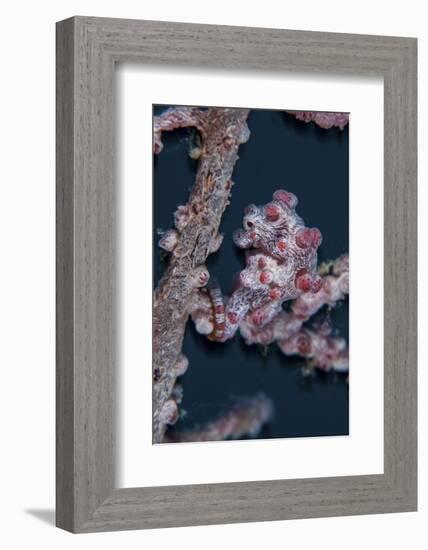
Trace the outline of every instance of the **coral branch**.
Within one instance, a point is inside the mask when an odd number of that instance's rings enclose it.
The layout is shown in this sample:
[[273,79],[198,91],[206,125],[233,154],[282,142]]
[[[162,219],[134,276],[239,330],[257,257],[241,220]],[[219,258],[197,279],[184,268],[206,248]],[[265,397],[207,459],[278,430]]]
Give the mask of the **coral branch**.
[[156,154],[160,153],[163,148],[163,144],[161,140],[161,135],[163,131],[171,131],[178,128],[189,127],[196,127],[202,134],[204,131],[204,126],[206,122],[208,111],[202,111],[201,109],[190,107],[171,107],[158,116],[154,117],[153,126],[153,149]]
[[348,351],[346,341],[340,337],[331,336],[332,329],[328,321],[319,326],[315,326],[311,328],[303,327],[295,334],[285,339],[278,340],[278,346],[285,355],[298,355],[303,358],[310,359],[313,365],[323,370],[332,370],[343,372],[348,370]]
[[276,341],[283,354],[292,355],[296,354],[306,358],[311,358],[317,367],[327,370],[331,369],[344,371],[348,369],[348,352],[345,339],[331,336],[331,326],[327,323],[315,324],[310,327],[303,327],[306,322],[325,305],[332,307],[349,293],[349,255],[342,255],[336,261],[321,265],[319,271],[322,281],[321,289],[316,294],[310,293],[305,293],[300,296],[292,303],[289,311],[281,311],[270,323],[259,329],[244,321],[240,326],[241,334],[247,344],[258,344],[267,345]]
[[250,137],[246,121],[249,111],[245,109],[212,108],[205,110],[193,108],[171,108],[154,119],[154,152],[161,151],[161,132],[179,127],[194,126],[199,130],[201,141],[200,154],[195,182],[187,204],[178,208],[175,214],[175,228],[162,237],[160,245],[170,253],[169,265],[154,294],[153,315],[153,443],[162,442],[167,425],[173,424],[178,419],[178,408],[174,393],[177,376],[182,372],[185,361],[181,353],[184,332],[195,293],[208,282],[209,276],[205,263],[207,256],[219,247],[221,240],[218,231],[222,215],[228,203],[232,183],[231,178],[233,169],[238,157],[238,146]]
[[289,114],[293,116],[298,120],[306,122],[314,122],[320,127],[324,129],[329,129],[333,127],[337,127],[342,131],[349,122],[349,114],[340,112],[322,112],[300,111],[285,111]]
[[210,422],[204,426],[191,430],[179,432],[174,432],[167,434],[165,441],[170,442],[188,442],[219,441],[227,439],[239,439],[245,436],[256,437],[260,431],[263,425],[271,419],[273,412],[273,402],[262,393],[252,398],[241,399],[225,414],[216,420]]

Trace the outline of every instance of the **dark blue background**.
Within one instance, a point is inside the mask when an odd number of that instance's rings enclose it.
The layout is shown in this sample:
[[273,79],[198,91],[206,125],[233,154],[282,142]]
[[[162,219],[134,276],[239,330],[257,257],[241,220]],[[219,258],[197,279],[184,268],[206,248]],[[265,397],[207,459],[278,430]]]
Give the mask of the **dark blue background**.
[[[319,261],[333,259],[348,250],[348,128],[324,130],[311,123],[300,122],[281,111],[252,110],[248,122],[252,137],[239,150],[239,159],[234,169],[231,203],[223,217],[221,228],[224,238],[220,251],[210,256],[207,263],[210,274],[218,280],[224,293],[230,292],[233,277],[244,267],[244,253],[233,244],[231,233],[242,224],[243,209],[250,203],[267,204],[276,189],[282,188],[295,193],[299,200],[297,211],[309,227],[318,226],[323,234],[323,242],[319,250]],[[301,359],[285,357],[274,344],[267,350],[245,345],[239,336],[223,344],[213,343],[195,332],[192,322],[188,322],[183,350],[191,364],[183,378],[184,398],[182,406],[186,413],[176,425],[177,429],[188,428],[216,417],[230,405],[236,397],[254,395],[262,390],[274,400],[275,414],[272,422],[264,428],[259,437],[300,437],[349,434],[348,387],[345,375],[316,372],[310,376],[303,376]],[[188,155],[189,146],[195,139],[194,131],[185,129],[163,134],[164,150],[154,159],[154,284],[158,282],[166,264],[157,245],[157,230],[173,228],[173,214],[178,204],[185,204],[194,181],[196,164]],[[345,338],[348,334],[348,307],[346,302],[331,313],[334,325]],[[166,107],[154,106],[154,115],[162,112]]]

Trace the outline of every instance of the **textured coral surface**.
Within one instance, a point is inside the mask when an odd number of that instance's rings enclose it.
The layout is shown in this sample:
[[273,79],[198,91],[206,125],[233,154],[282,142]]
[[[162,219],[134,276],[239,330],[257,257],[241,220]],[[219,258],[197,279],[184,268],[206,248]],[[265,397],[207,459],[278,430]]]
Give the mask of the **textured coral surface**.
[[306,111],[287,111],[287,113],[293,116],[297,119],[301,121],[308,122],[313,122],[323,129],[329,129],[333,127],[336,127],[343,130],[349,121],[349,114],[347,113],[328,112]]
[[316,228],[308,228],[296,213],[297,199],[293,194],[283,190],[277,190],[274,194],[271,202],[263,206],[249,205],[246,210],[243,221],[243,228],[235,232],[234,239],[237,246],[248,250],[246,258],[246,267],[240,274],[237,287],[224,305],[214,298],[215,323],[212,338],[223,342],[232,337],[243,320],[251,327],[263,327],[281,312],[283,303],[296,298],[303,293],[317,293],[321,287],[321,279],[317,272],[317,251],[322,239],[320,231]]
[[201,142],[196,178],[187,203],[178,207],[175,216],[175,228],[161,239],[161,246],[171,254],[167,270],[155,291],[153,307],[153,440],[156,444],[162,441],[167,426],[175,423],[178,418],[178,408],[173,396],[174,387],[183,361],[181,352],[184,333],[194,293],[208,282],[209,275],[205,265],[206,257],[217,249],[221,241],[218,231],[222,215],[227,205],[232,184],[231,179],[233,168],[238,158],[237,152],[240,145],[250,137],[246,121],[249,110],[241,109],[214,108],[206,109],[175,107],[167,110],[154,120],[154,154],[162,150],[162,133],[182,127],[194,127],[199,131]]
[[345,372],[348,368],[348,352],[346,342],[343,338],[333,336],[331,324],[327,321],[314,323],[310,326],[304,326],[319,310],[325,306],[332,308],[338,303],[345,298],[349,291],[349,259],[348,255],[343,255],[336,260],[320,267],[319,271],[320,289],[316,292],[303,292],[297,299],[293,301],[288,311],[282,311],[269,323],[261,327],[256,327],[252,324],[244,321],[240,327],[241,334],[247,344],[259,344],[266,345],[276,342],[281,350],[286,355],[297,355],[314,360],[315,365],[319,368],[326,370],[332,369]]

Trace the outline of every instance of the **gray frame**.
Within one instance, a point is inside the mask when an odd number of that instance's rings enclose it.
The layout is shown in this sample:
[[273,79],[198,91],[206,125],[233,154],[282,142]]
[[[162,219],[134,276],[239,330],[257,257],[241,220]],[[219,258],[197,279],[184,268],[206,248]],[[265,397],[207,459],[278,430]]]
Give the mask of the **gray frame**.
[[[416,39],[147,21],[76,17],[57,23],[57,526],[73,532],[82,532],[289,519],[294,518],[413,511],[417,508],[416,265]],[[114,380],[115,196],[113,175],[114,141],[113,116],[115,62],[157,63],[254,70],[329,72],[383,76],[385,97],[385,258],[384,475],[375,475],[184,486],[118,489],[114,488]]]

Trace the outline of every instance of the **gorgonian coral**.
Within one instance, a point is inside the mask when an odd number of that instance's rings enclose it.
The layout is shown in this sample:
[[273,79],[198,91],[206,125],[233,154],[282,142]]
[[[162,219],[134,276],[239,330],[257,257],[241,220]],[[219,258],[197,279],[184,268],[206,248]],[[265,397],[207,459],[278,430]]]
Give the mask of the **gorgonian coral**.
[[333,127],[337,127],[342,131],[349,121],[349,113],[333,112],[291,111],[287,111],[287,113],[293,116],[298,120],[306,122],[313,122],[323,129],[329,129]]
[[[234,235],[235,244],[246,251],[245,265],[230,296],[224,296],[216,281],[212,281],[205,263],[207,256],[220,248],[223,238],[219,230],[222,215],[229,202],[233,169],[238,157],[238,147],[250,138],[246,121],[249,113],[247,109],[174,107],[153,118],[154,154],[162,151],[162,133],[182,127],[194,127],[199,133],[198,146],[192,149],[191,156],[199,161],[196,178],[187,203],[178,207],[174,215],[175,227],[163,232],[158,244],[169,256],[168,266],[154,294],[153,319],[153,441],[200,441],[255,436],[272,415],[273,405],[269,398],[262,394],[252,398],[242,398],[223,416],[203,426],[181,433],[166,430],[178,420],[183,387],[176,380],[188,369],[188,360],[182,353],[184,331],[190,314],[198,333],[218,342],[224,342],[239,332],[247,345],[276,343],[285,355],[298,355],[314,362],[321,369],[348,370],[348,353],[345,340],[333,334],[331,325],[325,320],[310,323],[311,317],[324,306],[332,307],[348,294],[349,264],[347,255],[327,264],[317,267],[317,250],[323,238],[317,227],[307,227],[296,211],[297,196],[279,188],[268,203],[262,206],[249,205],[244,212],[243,225]],[[314,122],[324,128],[337,127],[341,129],[349,122],[346,113],[292,113],[297,119]]]
[[219,247],[221,240],[218,231],[223,213],[227,205],[232,185],[232,172],[238,157],[238,147],[249,138],[249,130],[246,122],[249,112],[245,109],[212,108],[206,109],[175,107],[167,110],[153,120],[154,140],[153,146],[155,155],[162,151],[162,133],[181,127],[193,127],[198,130],[200,137],[198,165],[195,182],[186,205],[179,206],[175,214],[175,227],[161,239],[161,244],[170,254],[168,267],[154,293],[153,311],[153,443],[163,442],[166,426],[176,423],[178,406],[174,391],[177,378],[182,371],[183,357],[181,352],[185,328],[195,293],[208,282],[209,276],[205,263],[207,256]]
[[345,340],[339,337],[332,336],[332,326],[327,322],[305,325],[311,318],[325,306],[332,308],[346,297],[349,291],[349,255],[342,255],[333,262],[322,264],[317,271],[321,281],[321,287],[317,293],[305,292],[292,302],[290,308],[286,311],[282,310],[268,323],[261,327],[257,327],[245,320],[240,324],[240,333],[247,344],[260,344],[265,346],[276,342],[281,350],[286,355],[297,355],[314,360],[317,367],[326,370],[332,369],[339,371],[348,370],[348,352]]
[[218,418],[203,425],[190,430],[182,431],[175,431],[166,436],[166,442],[172,442],[213,441],[219,441],[227,439],[238,439],[244,436],[256,436],[259,432],[262,425],[270,420],[273,412],[272,401],[262,393],[250,398],[239,398],[231,408]]

